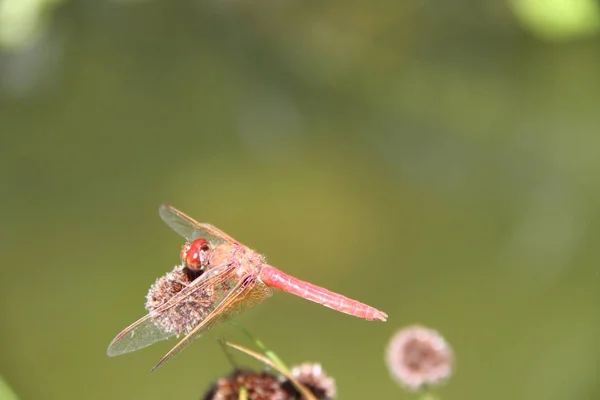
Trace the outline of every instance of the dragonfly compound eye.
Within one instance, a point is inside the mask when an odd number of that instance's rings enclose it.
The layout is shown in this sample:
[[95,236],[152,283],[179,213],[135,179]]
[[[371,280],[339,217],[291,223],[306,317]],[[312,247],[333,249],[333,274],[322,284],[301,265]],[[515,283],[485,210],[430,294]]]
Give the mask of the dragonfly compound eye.
[[207,262],[207,253],[209,249],[209,245],[207,241],[202,238],[198,238],[191,242],[192,243],[187,243],[182,247],[180,256],[182,261],[188,268],[192,270],[196,270],[201,269],[206,266]]

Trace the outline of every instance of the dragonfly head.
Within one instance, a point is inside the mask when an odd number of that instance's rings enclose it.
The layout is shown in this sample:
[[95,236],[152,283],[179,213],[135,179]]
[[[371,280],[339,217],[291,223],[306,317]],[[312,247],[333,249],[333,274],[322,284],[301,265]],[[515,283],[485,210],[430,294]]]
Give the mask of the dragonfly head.
[[203,270],[208,264],[208,252],[210,248],[208,241],[202,238],[198,238],[184,245],[181,250],[180,256],[184,266],[193,271]]

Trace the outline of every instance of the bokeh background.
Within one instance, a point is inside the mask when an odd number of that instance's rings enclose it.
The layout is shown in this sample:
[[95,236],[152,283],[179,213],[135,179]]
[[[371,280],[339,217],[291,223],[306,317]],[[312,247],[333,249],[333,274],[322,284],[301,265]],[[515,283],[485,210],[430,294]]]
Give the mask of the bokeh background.
[[[600,177],[600,50],[598,4],[592,0],[430,1],[343,2],[302,0],[0,1],[0,374],[20,399],[199,399],[214,380],[232,370],[215,339],[218,335],[245,345],[251,345],[232,325],[217,328],[149,377],[147,372],[175,341],[164,342],[128,355],[108,359],[105,349],[114,335],[143,314],[144,297],[153,281],[176,264],[182,239],[158,218],[157,205],[165,202],[218,227],[267,256],[269,261],[286,272],[376,306],[389,314],[388,323],[364,322],[282,293],[236,318],[290,364],[318,360],[337,381],[340,399],[413,399],[391,380],[383,360],[388,338],[401,327],[419,322],[440,331],[454,348],[458,364],[453,378],[438,392],[443,399],[600,399]],[[240,354],[238,363],[261,369],[257,362]]]

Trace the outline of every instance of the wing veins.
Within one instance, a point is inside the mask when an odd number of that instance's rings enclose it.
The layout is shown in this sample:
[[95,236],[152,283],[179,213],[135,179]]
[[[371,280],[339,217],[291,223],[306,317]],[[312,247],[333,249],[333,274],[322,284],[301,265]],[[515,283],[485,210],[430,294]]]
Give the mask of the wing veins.
[[144,323],[150,318],[154,318],[161,313],[168,310],[195,293],[209,285],[213,285],[220,280],[224,279],[226,272],[233,266],[230,264],[224,264],[208,271],[205,273],[211,275],[202,275],[195,280],[188,286],[179,293],[171,298],[167,302],[138,320],[126,328],[117,335],[109,345],[109,349],[116,343],[125,337],[129,333]]
[[154,371],[175,355],[194,339],[197,333],[212,322],[216,318],[222,316],[222,311],[236,299],[238,298],[240,294],[252,288],[256,281],[249,275],[241,280],[223,299],[216,308],[182,339],[166,354],[161,359],[151,370],[150,373]]
[[219,242],[228,242],[231,244],[235,244],[239,243],[229,235],[212,225],[205,223],[201,223],[184,213],[169,205],[164,204],[159,207],[159,214],[165,223],[182,236],[188,240],[192,240],[198,237],[204,237],[208,239]]

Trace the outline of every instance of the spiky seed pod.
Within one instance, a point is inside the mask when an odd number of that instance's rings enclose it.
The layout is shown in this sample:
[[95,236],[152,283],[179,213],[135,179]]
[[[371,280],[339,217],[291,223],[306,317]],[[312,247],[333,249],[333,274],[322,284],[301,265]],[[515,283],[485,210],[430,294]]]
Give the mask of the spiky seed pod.
[[[173,332],[179,335],[188,332],[209,313],[215,297],[214,290],[209,288],[205,288],[201,290],[197,290],[176,306],[155,315],[153,320],[167,332]],[[146,298],[146,309],[152,313],[186,288],[195,278],[189,270],[181,265],[175,267],[172,271],[161,277],[152,285]]]
[[263,372],[259,373],[248,370],[235,370],[232,374],[227,377],[218,379],[203,397],[204,400],[238,400],[241,387],[246,388],[248,400],[289,400],[290,396],[286,391],[277,377],[267,372]]
[[405,328],[397,332],[391,339],[386,352],[386,360],[391,376],[407,389],[416,391],[426,386],[435,385],[450,377],[453,367],[453,354],[452,350],[445,340],[437,331],[417,325]]
[[[325,399],[330,400],[335,398],[336,394],[336,389],[335,380],[326,374],[319,363],[308,363],[308,362],[292,368],[291,373],[293,377],[297,379],[300,383],[304,385],[319,399]],[[293,399],[300,399],[300,394],[295,387],[289,380],[282,377],[284,386],[290,393]]]

